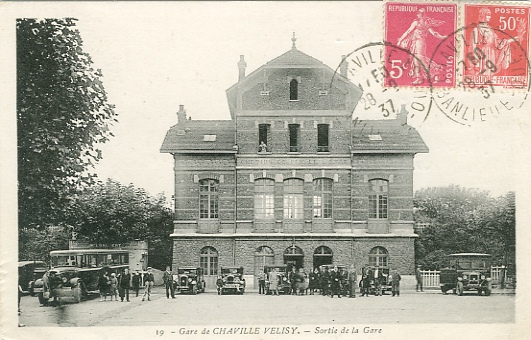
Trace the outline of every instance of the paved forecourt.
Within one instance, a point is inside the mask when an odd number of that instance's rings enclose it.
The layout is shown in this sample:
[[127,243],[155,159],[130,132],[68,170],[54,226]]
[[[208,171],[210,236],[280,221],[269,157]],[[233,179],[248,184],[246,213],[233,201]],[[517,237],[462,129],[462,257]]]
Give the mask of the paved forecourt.
[[[226,295],[220,296],[214,293],[207,293],[195,295],[177,295],[176,299],[167,299],[162,287],[156,287],[151,301],[142,302],[140,297],[132,297],[130,303],[111,301],[101,302],[96,298],[77,304],[67,304],[61,307],[41,307],[36,297],[26,296],[22,298],[20,322],[28,327],[37,326],[117,326],[198,325],[235,325],[284,324],[288,323],[297,325],[320,324],[338,325],[349,324],[354,320],[358,323],[391,324],[438,323],[503,323],[515,321],[515,295],[494,294],[489,297],[479,296],[473,293],[460,297],[452,294],[446,295],[436,291],[417,292],[404,290],[398,298],[389,295],[351,298],[344,297],[340,299],[317,295],[293,296],[268,296],[260,295],[255,292],[247,292],[243,295]],[[462,315],[475,315],[464,319]]]

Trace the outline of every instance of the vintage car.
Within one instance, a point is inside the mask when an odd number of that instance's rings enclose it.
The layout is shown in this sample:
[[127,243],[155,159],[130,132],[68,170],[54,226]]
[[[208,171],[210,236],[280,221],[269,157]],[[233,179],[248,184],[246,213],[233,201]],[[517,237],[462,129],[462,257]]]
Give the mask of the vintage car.
[[53,300],[60,304],[61,303],[70,300],[69,302],[77,303],[81,301],[82,296],[84,295],[85,287],[81,280],[79,271],[76,268],[60,267],[45,272],[48,278],[48,286],[45,286],[44,281],[42,278],[35,281],[34,288],[34,294],[36,294],[41,305],[48,305],[51,300]]
[[460,253],[456,254],[451,254],[447,256],[450,267],[440,269],[440,284],[441,290],[445,295],[449,289],[461,296],[466,291],[477,291],[478,295],[482,295],[489,296],[492,291],[492,287],[490,275],[490,263],[491,255],[479,253]]
[[205,284],[203,272],[203,268],[195,267],[179,267],[177,271],[178,274],[173,276],[175,291],[182,293],[194,294],[205,292]]
[[269,288],[270,285],[269,276],[270,271],[274,268],[276,268],[278,284],[278,289],[280,294],[288,294],[291,288],[290,283],[287,276],[287,265],[264,265],[264,273],[266,273],[265,292],[269,295],[272,293]]
[[246,283],[243,277],[244,269],[243,267],[233,266],[229,267],[225,266],[221,268],[221,274],[222,284],[219,288],[220,295],[230,293],[244,294],[245,290]]
[[22,293],[27,294],[29,293],[32,296],[34,296],[33,286],[36,279],[41,278],[48,269],[44,261],[20,261],[18,264],[18,283],[22,290]]

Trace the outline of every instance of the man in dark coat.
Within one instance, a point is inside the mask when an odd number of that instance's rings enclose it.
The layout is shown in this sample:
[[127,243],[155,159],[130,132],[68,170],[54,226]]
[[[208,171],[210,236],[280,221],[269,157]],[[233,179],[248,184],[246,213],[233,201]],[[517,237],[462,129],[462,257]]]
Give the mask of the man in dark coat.
[[334,267],[330,274],[331,290],[331,299],[336,293],[340,299],[341,297],[341,292],[340,294],[341,286],[340,288],[341,282],[341,272],[339,271],[337,266],[334,266]]
[[391,277],[392,293],[393,298],[396,294],[397,298],[400,294],[400,283],[401,277],[397,270],[394,270],[390,272]]
[[362,269],[362,278],[360,283],[361,285],[362,297],[364,296],[368,297],[369,296],[370,288],[370,283],[372,276],[372,271],[368,265],[366,263]]
[[129,291],[131,279],[131,276],[128,268],[124,268],[124,273],[119,275],[118,284],[119,293],[121,300],[121,302],[123,302],[125,297],[127,302],[130,302],[129,297]]
[[171,298],[174,299],[175,297],[174,287],[173,282],[173,276],[169,266],[166,266],[166,270],[163,274],[163,279],[165,286],[167,299],[169,299],[171,292]]
[[137,298],[139,294],[139,291],[142,279],[138,269],[137,269],[134,274],[132,278],[132,283],[133,289],[135,292]]
[[326,267],[323,267],[323,271],[321,274],[321,278],[320,282],[321,286],[321,295],[328,295],[328,291],[329,279],[330,278],[329,273]]
[[349,296],[349,298],[354,298],[356,297],[355,293],[357,282],[357,273],[354,265],[352,264],[351,264],[348,272]]
[[293,295],[296,294],[296,267],[294,266],[292,266],[291,270],[288,274],[287,276],[290,286],[290,290],[289,294]]

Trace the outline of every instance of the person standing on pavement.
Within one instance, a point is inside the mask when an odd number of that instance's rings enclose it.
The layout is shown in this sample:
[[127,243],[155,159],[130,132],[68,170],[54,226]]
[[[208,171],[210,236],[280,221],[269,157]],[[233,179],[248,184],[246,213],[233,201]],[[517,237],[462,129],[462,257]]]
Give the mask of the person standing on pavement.
[[349,298],[355,298],[356,296],[356,292],[355,294],[357,282],[357,273],[354,264],[351,264],[348,273],[349,294]]
[[362,274],[361,272],[362,278],[360,282],[360,285],[362,292],[361,296],[363,297],[364,296],[369,297],[370,289],[370,283],[372,275],[372,271],[368,265],[366,263],[362,269]]
[[416,286],[416,291],[418,292],[420,288],[421,293],[422,291],[423,293],[423,285],[422,278],[421,267],[419,264],[416,269],[416,270],[415,274],[417,283]]
[[397,270],[393,270],[392,272],[391,270],[391,276],[392,294],[393,298],[396,295],[398,298],[400,294],[400,283],[401,277]]
[[119,293],[121,300],[121,302],[123,302],[125,297],[127,302],[130,302],[129,297],[129,293],[131,278],[131,276],[128,268],[124,268],[124,273],[119,276],[119,285],[118,283],[119,289]]
[[100,300],[101,301],[99,302],[106,301],[106,298],[109,293],[110,289],[110,278],[107,271],[105,271],[101,277],[100,275],[99,282]]
[[118,301],[118,280],[115,273],[111,273],[110,280],[110,291],[111,301],[113,301],[113,297],[114,295],[115,301]]
[[375,295],[378,296],[382,296],[382,282],[384,278],[383,273],[383,269],[376,265],[374,270],[373,272],[374,276],[373,276],[375,288]]
[[291,271],[287,274],[289,285],[290,283],[290,288],[289,295],[293,295],[296,294],[296,267],[294,266],[292,266]]
[[314,295],[315,289],[317,289],[319,284],[319,280],[320,276],[319,277],[319,272],[318,268],[314,268],[314,271],[309,273],[309,285],[310,295]]
[[148,302],[149,301],[151,301],[150,297],[151,293],[154,283],[154,276],[152,272],[152,268],[148,266],[147,270],[147,274],[146,272],[144,276],[144,281],[145,287],[143,296],[142,301],[145,301],[147,295]]
[[265,294],[265,282],[266,276],[263,270],[261,268],[260,271],[257,276],[259,288],[259,294]]
[[141,279],[142,279],[138,269],[137,269],[134,274],[132,278],[132,287],[136,294],[136,297],[138,297],[141,283]]
[[269,283],[270,281],[269,289],[272,293],[273,296],[273,293],[278,296],[279,295],[278,286],[278,275],[276,271],[276,268],[273,267],[271,271],[269,273]]
[[175,297],[174,287],[173,282],[173,276],[169,266],[166,266],[166,269],[163,275],[163,279],[165,286],[167,299],[169,299],[171,292],[171,298],[174,299]]
[[323,271],[321,275],[321,295],[327,296],[329,292],[328,290],[329,284],[330,275],[327,268],[326,267],[322,267],[323,269]]
[[341,274],[339,271],[337,266],[334,266],[334,267],[330,274],[331,290],[331,297],[332,299],[336,293],[340,299],[341,297],[340,289],[341,279]]

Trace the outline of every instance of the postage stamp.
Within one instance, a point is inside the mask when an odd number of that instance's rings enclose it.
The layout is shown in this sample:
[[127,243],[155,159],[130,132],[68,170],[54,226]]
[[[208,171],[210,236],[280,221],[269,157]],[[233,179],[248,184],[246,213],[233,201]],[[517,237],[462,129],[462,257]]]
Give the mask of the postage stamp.
[[[385,66],[391,76],[385,85],[390,86],[431,87],[437,88],[444,87],[455,87],[455,59],[457,51],[453,50],[448,53],[434,55],[433,53],[439,43],[449,34],[456,30],[457,20],[457,5],[450,3],[409,3],[387,2],[385,6],[385,40],[389,45],[385,52]],[[400,49],[392,48],[393,44]]]
[[463,71],[463,84],[468,85],[488,84],[489,86],[509,88],[526,88],[528,84],[529,67],[527,57],[527,53],[529,46],[529,6],[498,5],[466,4],[464,8],[464,25],[465,29],[463,38],[464,42],[463,49],[465,63],[462,65]]

